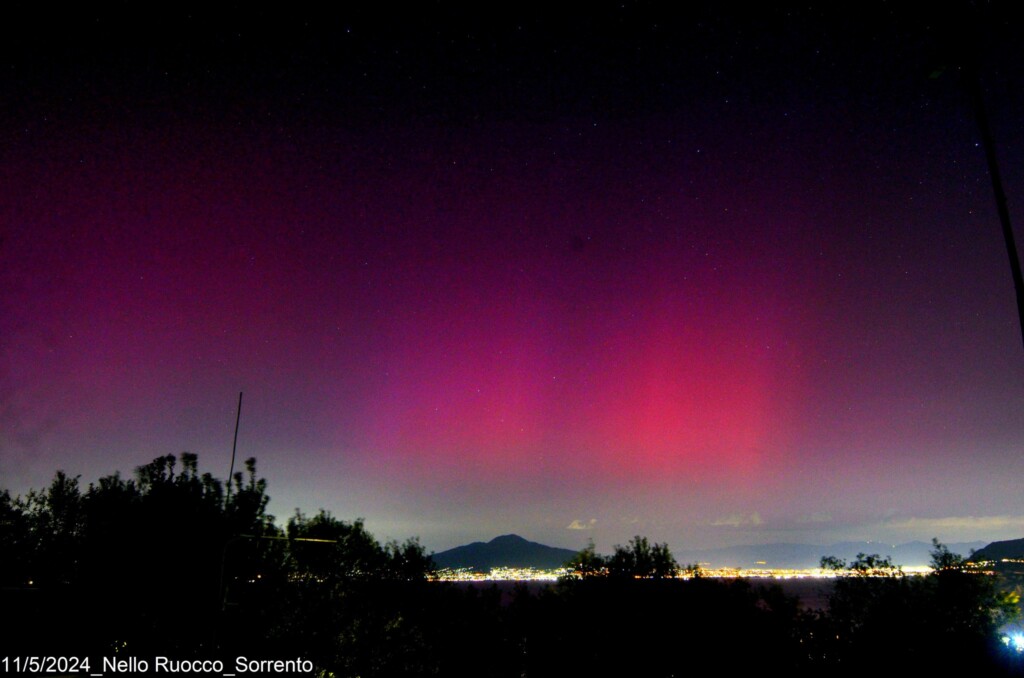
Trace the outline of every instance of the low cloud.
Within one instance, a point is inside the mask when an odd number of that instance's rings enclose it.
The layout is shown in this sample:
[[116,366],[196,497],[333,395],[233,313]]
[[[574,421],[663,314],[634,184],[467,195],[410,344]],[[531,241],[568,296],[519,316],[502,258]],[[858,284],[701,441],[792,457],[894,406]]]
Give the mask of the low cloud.
[[586,522],[576,519],[575,519],[568,525],[566,529],[573,530],[588,530],[592,529],[596,526],[597,520],[593,518]]
[[883,524],[886,528],[926,531],[939,531],[970,530],[979,532],[1006,529],[1024,530],[1024,516],[1002,515],[1004,516],[956,516],[937,518],[919,518],[913,517],[901,519],[890,520]]
[[758,526],[764,523],[759,514],[756,510],[748,515],[744,514],[734,514],[716,519],[710,524],[713,526],[730,527]]
[[797,522],[804,524],[819,524],[830,523],[833,519],[830,513],[815,513],[799,518]]

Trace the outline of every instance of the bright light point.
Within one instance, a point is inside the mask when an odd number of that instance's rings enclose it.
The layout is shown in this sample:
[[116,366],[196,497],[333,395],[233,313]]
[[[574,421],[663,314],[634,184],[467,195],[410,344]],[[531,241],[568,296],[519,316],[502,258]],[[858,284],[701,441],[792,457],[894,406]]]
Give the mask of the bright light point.
[[1016,632],[1011,634],[1002,636],[1001,641],[1006,647],[1011,649],[1018,653],[1024,653],[1024,632]]

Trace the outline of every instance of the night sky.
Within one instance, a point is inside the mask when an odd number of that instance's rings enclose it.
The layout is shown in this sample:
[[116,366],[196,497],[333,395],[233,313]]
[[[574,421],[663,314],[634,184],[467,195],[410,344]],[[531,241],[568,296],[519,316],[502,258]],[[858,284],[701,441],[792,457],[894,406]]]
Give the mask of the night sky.
[[418,536],[433,551],[507,532],[575,549],[591,538],[605,551],[639,533],[678,549],[743,543],[1005,539],[1024,536],[1024,354],[1006,251],[961,65],[976,53],[1018,241],[1024,241],[1024,29],[1007,18],[1007,5],[980,3],[924,12],[878,3],[757,10],[697,5],[683,14],[645,3],[601,4],[581,15],[516,4],[492,14],[431,1],[416,8],[255,10],[124,3],[96,9],[15,10],[0,30],[0,484],[17,493],[46,485],[58,467],[89,482],[165,454],[198,453],[201,469],[227,475],[238,393],[244,391],[238,457],[256,456],[278,519],[324,507],[345,520],[361,516],[379,538]]

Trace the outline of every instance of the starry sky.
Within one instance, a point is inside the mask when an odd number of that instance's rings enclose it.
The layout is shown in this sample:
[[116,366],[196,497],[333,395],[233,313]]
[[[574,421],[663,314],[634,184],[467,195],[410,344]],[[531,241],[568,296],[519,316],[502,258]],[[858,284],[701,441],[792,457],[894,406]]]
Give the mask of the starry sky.
[[238,457],[256,456],[278,519],[324,507],[345,520],[361,516],[380,539],[418,536],[431,551],[507,533],[575,549],[591,538],[604,551],[638,533],[680,549],[767,542],[829,543],[846,539],[963,541],[1014,538],[1024,534],[1024,355],[1008,261],[962,64],[976,57],[1013,217],[1024,193],[1024,33],[1003,4],[975,3],[927,13],[876,3],[748,8],[699,4],[671,13],[652,3],[599,3],[583,15],[518,4],[488,11],[431,1],[406,9],[169,5],[13,11],[0,39],[0,484],[15,493],[46,485],[58,467],[89,482],[167,454],[195,451],[204,470],[227,475],[238,394],[244,391]]

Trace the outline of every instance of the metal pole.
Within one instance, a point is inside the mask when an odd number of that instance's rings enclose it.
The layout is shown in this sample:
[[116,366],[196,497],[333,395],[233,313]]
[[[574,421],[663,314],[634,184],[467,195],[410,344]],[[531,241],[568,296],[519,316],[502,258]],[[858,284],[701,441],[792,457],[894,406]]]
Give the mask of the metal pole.
[[240,415],[243,393],[239,392],[239,397],[236,417],[236,421],[230,468],[227,483],[227,499],[230,499],[231,490],[231,486],[233,478],[233,471],[235,463],[238,436],[240,420]]
[[967,64],[966,83],[972,97],[975,113],[993,187],[995,199],[1009,258],[1014,284],[1021,332],[1022,344],[1024,344],[1024,279],[1010,219],[1007,200],[997,162],[994,142],[989,124],[977,67],[972,63]]

